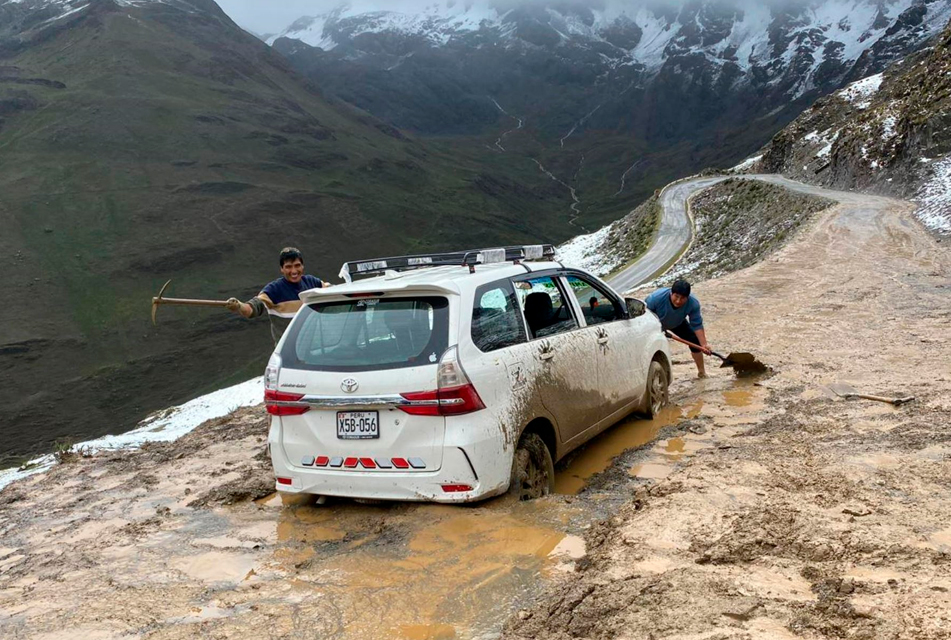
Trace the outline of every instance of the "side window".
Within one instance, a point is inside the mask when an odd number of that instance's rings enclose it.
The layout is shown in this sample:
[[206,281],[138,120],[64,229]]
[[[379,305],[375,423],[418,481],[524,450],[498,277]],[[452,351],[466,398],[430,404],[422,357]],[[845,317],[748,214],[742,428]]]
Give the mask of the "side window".
[[623,317],[621,311],[617,306],[614,300],[606,295],[587,281],[577,276],[572,275],[567,277],[567,281],[581,308],[588,326],[617,320]]
[[579,326],[572,314],[569,306],[555,280],[551,277],[546,276],[515,282],[516,292],[530,332],[533,338],[545,337],[572,330]]
[[481,285],[475,293],[472,320],[471,335],[474,345],[484,353],[526,342],[525,331],[514,289],[508,280]]

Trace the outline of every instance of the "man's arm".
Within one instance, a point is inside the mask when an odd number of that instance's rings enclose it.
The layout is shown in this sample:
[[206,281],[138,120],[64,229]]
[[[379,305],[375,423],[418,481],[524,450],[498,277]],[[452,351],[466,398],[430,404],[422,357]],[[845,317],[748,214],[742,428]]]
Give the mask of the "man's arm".
[[711,349],[708,344],[706,337],[699,301],[691,296],[692,305],[688,313],[689,323],[691,327],[697,336],[699,344],[703,351],[707,355],[711,355]]
[[266,313],[268,307],[269,299],[262,293],[247,302],[242,302],[238,299],[233,297],[227,301],[227,308],[231,311],[245,318],[249,318],[257,317]]
[[695,335],[696,333],[699,342],[699,346],[701,347],[703,352],[707,355],[711,355],[712,351],[708,344],[706,338],[705,331],[702,327],[701,329],[695,330]]

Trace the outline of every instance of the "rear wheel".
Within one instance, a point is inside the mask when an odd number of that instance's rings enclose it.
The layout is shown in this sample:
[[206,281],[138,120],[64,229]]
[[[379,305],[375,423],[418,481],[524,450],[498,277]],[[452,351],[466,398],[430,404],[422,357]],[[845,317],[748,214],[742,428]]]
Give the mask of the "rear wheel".
[[669,396],[668,391],[669,383],[667,374],[665,369],[661,363],[657,361],[653,361],[650,366],[647,379],[645,403],[644,412],[650,419],[658,416],[663,408],[668,404]]
[[550,451],[540,436],[534,433],[525,433],[521,439],[515,452],[510,487],[510,492],[521,500],[529,500],[538,498],[553,492],[554,488],[554,467]]

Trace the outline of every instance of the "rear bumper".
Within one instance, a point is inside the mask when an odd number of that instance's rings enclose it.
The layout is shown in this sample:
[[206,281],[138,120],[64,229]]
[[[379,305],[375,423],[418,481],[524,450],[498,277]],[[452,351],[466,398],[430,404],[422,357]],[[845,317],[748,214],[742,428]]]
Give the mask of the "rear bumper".
[[[466,442],[446,442],[442,454],[442,462],[438,470],[409,471],[313,468],[293,464],[288,460],[280,443],[280,421],[275,419],[272,424],[269,438],[271,458],[276,478],[290,479],[291,484],[276,482],[275,486],[278,491],[362,499],[454,503],[472,502],[504,493],[508,488],[511,466],[511,456],[500,455],[498,438],[492,437]],[[470,491],[445,491],[446,485],[469,485]]]

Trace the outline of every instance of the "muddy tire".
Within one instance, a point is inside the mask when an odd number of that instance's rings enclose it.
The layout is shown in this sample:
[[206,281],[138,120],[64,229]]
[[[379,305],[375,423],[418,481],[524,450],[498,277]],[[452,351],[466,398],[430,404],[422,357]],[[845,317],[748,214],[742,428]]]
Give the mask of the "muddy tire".
[[669,398],[669,380],[665,369],[661,363],[657,361],[653,361],[649,368],[645,392],[645,397],[643,411],[648,418],[653,418],[659,415],[661,410],[668,404]]
[[540,436],[534,433],[526,433],[522,437],[515,452],[509,492],[520,500],[532,500],[553,493],[555,480],[554,467],[550,451]]

